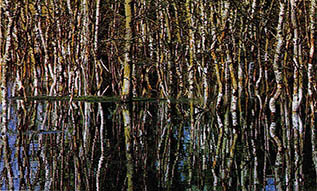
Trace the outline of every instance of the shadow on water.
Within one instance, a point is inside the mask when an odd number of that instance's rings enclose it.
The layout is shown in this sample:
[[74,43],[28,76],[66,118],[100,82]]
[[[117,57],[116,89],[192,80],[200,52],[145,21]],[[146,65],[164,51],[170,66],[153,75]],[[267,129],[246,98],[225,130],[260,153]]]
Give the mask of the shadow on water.
[[[274,161],[277,157],[277,150],[271,141],[265,142],[265,131],[260,130],[264,124],[258,124],[259,131],[255,135],[252,129],[246,128],[245,133],[241,132],[229,131],[231,124],[225,124],[221,126],[217,120],[225,118],[225,111],[222,117],[210,109],[203,109],[191,101],[149,100],[136,101],[128,103],[113,102],[109,101],[105,102],[74,100],[70,102],[66,99],[61,100],[55,99],[35,99],[27,101],[16,99],[10,99],[9,104],[7,133],[2,136],[1,145],[0,176],[1,174],[0,186],[1,190],[80,190],[233,190],[277,190],[275,185],[280,184],[283,189],[295,183],[294,177],[287,181],[285,179],[288,175],[285,170],[297,171],[294,169],[285,169],[285,167],[276,167]],[[303,176],[306,190],[313,189],[315,177],[312,166],[311,153],[304,153]],[[282,174],[278,177],[274,176],[275,168],[281,168]],[[293,155],[292,151],[282,151],[288,153]]]

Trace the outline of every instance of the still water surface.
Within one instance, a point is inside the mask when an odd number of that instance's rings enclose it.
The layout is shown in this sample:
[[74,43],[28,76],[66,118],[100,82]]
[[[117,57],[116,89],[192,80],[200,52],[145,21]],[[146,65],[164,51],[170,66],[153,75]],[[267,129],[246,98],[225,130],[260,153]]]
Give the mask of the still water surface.
[[295,180],[294,176],[285,170],[296,171],[285,167],[287,160],[283,159],[283,166],[276,166],[277,154],[277,149],[261,124],[246,128],[244,132],[233,130],[230,124],[219,124],[219,119],[226,122],[225,115],[220,116],[211,109],[203,109],[197,104],[187,101],[178,102],[162,101],[140,101],[129,103],[107,102],[96,102],[44,100],[18,100],[8,99],[8,131],[1,139],[0,180],[0,190],[150,190],[274,190],[278,188],[292,190],[296,188],[295,184],[299,181],[301,189],[314,190],[315,179],[311,156],[308,149],[304,151],[301,163],[301,180]]

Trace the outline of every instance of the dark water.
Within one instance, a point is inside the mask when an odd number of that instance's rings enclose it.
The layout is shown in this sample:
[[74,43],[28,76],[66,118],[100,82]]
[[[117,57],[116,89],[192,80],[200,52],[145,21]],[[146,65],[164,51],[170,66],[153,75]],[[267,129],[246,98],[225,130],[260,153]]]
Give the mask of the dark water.
[[[1,140],[0,181],[0,190],[155,190],[274,190],[279,186],[284,190],[294,190],[296,181],[292,173],[297,170],[291,165],[292,169],[286,169],[287,160],[283,158],[283,166],[276,166],[277,154],[277,148],[264,130],[262,125],[252,127],[247,126],[246,133],[232,130],[231,124],[220,126],[217,116],[225,122],[226,115],[219,116],[211,109],[203,109],[197,104],[186,101],[181,102],[157,101],[141,101],[123,104],[115,102],[100,102],[38,101],[8,100],[8,130]],[[297,180],[302,190],[314,190],[316,185],[309,144],[306,144],[301,163],[301,180]],[[283,172],[278,175],[274,172]],[[252,128],[259,129],[255,132]]]

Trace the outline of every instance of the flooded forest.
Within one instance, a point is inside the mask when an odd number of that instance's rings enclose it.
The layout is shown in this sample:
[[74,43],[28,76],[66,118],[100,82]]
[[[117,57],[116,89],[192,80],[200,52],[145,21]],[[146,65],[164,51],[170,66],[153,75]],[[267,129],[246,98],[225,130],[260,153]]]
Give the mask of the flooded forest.
[[146,190],[172,190],[205,191],[209,190],[276,191],[296,191],[317,190],[317,157],[316,120],[317,116],[316,39],[316,0],[136,0],[0,0],[0,78],[1,82],[0,101],[0,190]]

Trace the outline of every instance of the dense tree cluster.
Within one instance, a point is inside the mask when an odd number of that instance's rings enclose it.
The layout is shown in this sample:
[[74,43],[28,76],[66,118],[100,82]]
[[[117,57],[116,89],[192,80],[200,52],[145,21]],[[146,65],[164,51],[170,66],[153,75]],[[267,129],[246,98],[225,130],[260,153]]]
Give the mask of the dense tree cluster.
[[[228,156],[234,156],[236,143],[250,136],[261,136],[265,145],[265,150],[269,150],[269,143],[274,143],[276,155],[276,175],[285,174],[286,185],[294,184],[297,189],[304,182],[301,178],[304,147],[309,141],[316,174],[317,172],[316,127],[316,83],[316,56],[315,49],[316,1],[276,0],[277,1],[253,0],[232,1],[228,0],[209,1],[205,0],[138,0],[94,0],[46,0],[42,1],[32,0],[21,1],[15,0],[1,0],[0,5],[0,15],[1,27],[0,31],[1,93],[3,97],[7,97],[7,82],[13,82],[12,96],[33,96],[44,95],[57,96],[70,95],[71,97],[92,95],[103,96],[119,96],[126,100],[135,97],[176,98],[188,98],[192,101],[198,101],[203,109],[214,113],[219,134],[216,153],[228,152]],[[194,127],[196,112],[192,105],[191,112],[192,118],[191,122]],[[3,98],[2,112],[6,112],[6,100]],[[245,152],[256,158],[258,156],[246,148]],[[229,160],[225,168],[235,165],[233,160]],[[217,167],[219,161],[215,159],[212,166]],[[129,114],[123,108],[123,118]],[[255,146],[255,142],[250,141],[250,148]],[[253,176],[255,182],[258,178],[256,172]],[[190,136],[195,136],[193,127]],[[259,163],[255,159],[254,166]],[[126,127],[131,128],[127,121]],[[292,172],[291,167],[297,167]],[[293,177],[296,181],[290,182]]]

